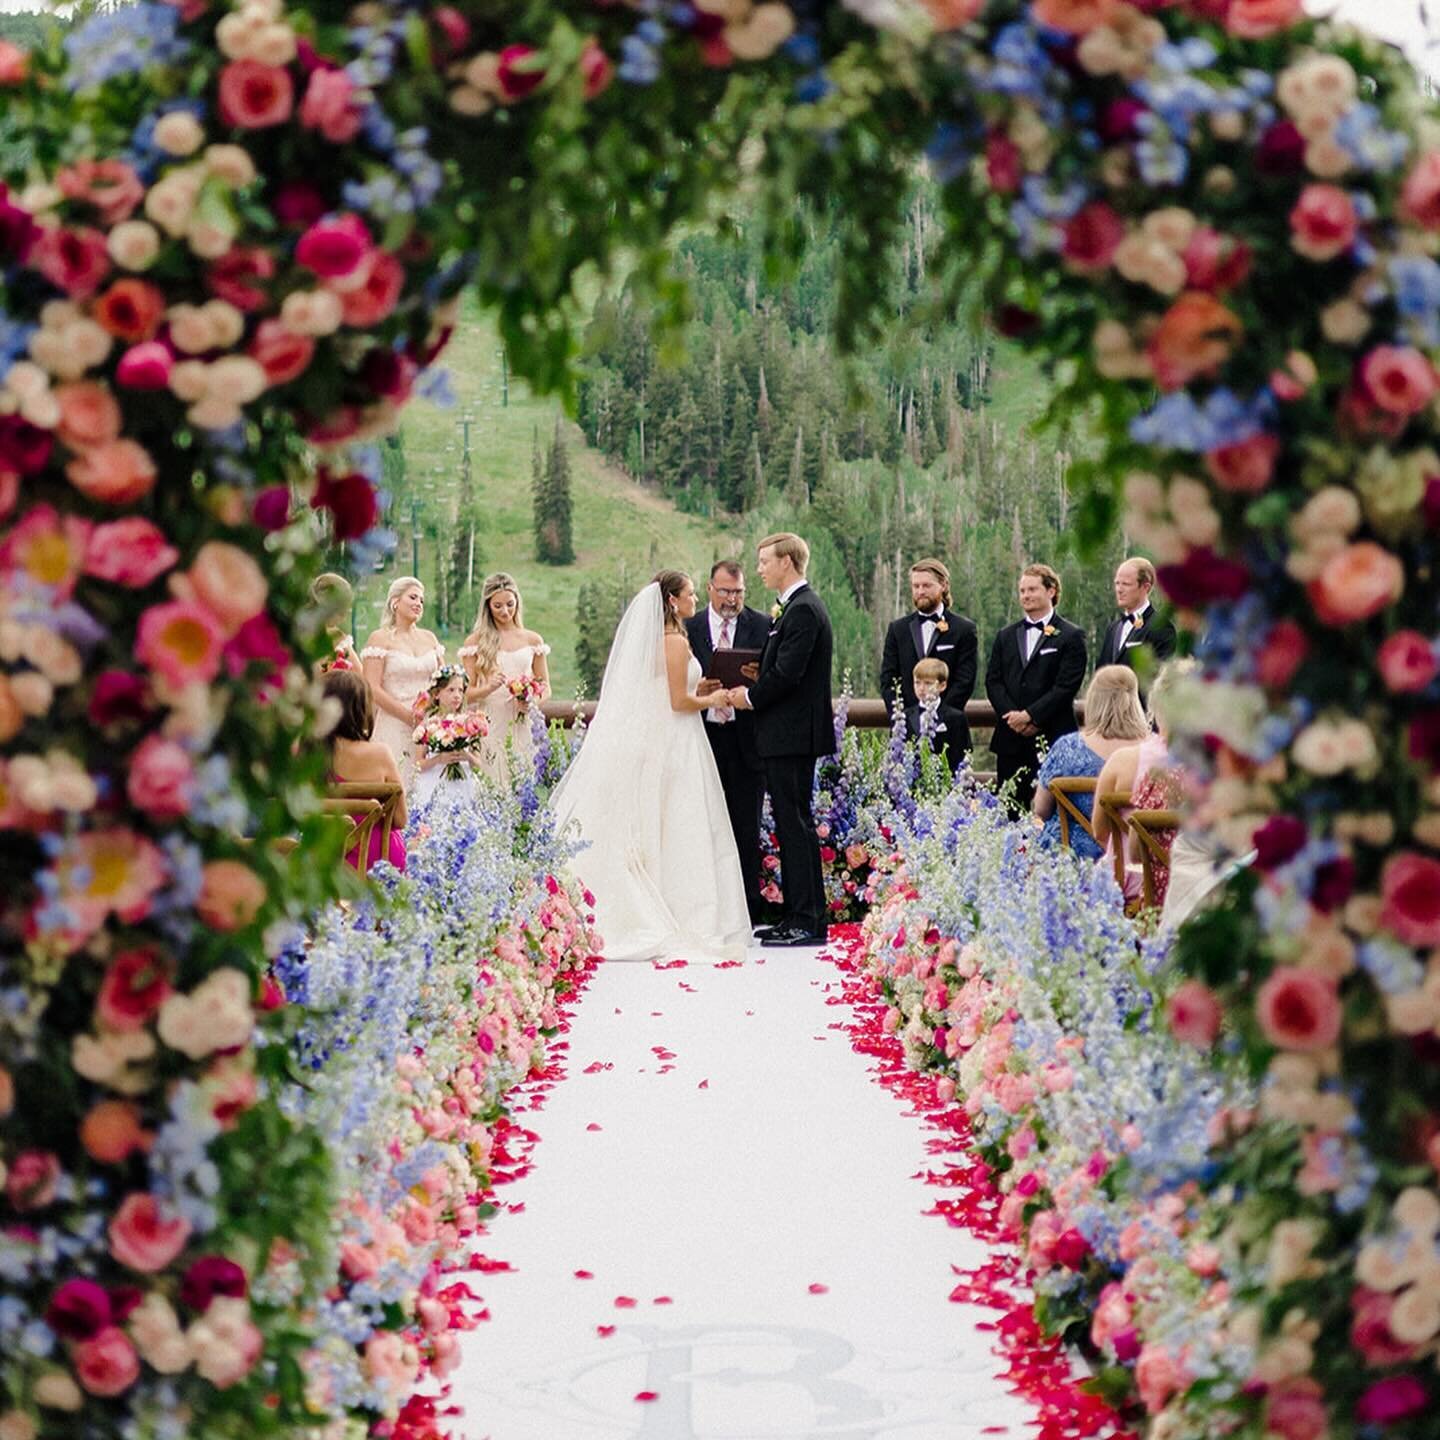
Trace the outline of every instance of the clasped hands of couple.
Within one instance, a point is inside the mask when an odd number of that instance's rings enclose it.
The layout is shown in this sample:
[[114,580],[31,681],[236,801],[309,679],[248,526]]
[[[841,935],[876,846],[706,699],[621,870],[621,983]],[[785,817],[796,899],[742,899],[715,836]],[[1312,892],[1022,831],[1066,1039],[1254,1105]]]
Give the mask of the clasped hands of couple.
[[[742,686],[727,690],[718,679],[707,677],[698,682],[696,693],[699,698],[711,700],[713,707],[726,707],[739,710],[749,710],[748,690]],[[741,666],[741,672],[749,681],[758,678],[758,665],[752,662]]]

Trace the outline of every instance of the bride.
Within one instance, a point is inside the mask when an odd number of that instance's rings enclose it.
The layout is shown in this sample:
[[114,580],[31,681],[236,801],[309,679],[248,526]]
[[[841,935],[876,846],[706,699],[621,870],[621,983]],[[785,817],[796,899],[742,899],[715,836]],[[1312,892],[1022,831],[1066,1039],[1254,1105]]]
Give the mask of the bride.
[[716,765],[703,729],[700,712],[726,699],[697,694],[701,667],[691,654],[682,622],[696,612],[696,594],[689,576],[665,569],[633,599],[618,628],[603,679],[597,711],[577,757],[550,801],[561,827],[574,820],[587,846],[575,866],[596,899],[596,915],[608,958],[718,960],[743,957],[751,934],[740,866]]

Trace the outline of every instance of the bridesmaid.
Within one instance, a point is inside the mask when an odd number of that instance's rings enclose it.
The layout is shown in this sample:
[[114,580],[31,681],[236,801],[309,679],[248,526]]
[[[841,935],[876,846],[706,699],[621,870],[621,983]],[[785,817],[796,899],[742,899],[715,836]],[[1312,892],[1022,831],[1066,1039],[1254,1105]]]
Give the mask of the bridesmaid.
[[444,662],[444,648],[433,632],[418,626],[424,609],[424,585],[414,576],[401,576],[390,585],[385,605],[383,626],[370,636],[360,654],[375,710],[374,739],[389,746],[408,790],[414,775],[413,731],[417,722],[414,711],[418,697],[427,689],[433,674]]
[[325,572],[315,577],[310,587],[311,602],[324,619],[332,653],[318,664],[322,674],[332,669],[349,669],[359,674],[363,667],[354,646],[353,636],[345,629],[352,613],[353,589],[344,576],[331,572]]
[[509,783],[507,748],[520,761],[528,762],[533,752],[528,711],[507,689],[511,681],[530,673],[541,685],[541,698],[549,693],[547,656],[551,650],[538,633],[524,628],[521,597],[513,577],[501,571],[483,580],[481,605],[474,629],[458,652],[470,681],[466,702],[480,702],[491,724],[485,747],[487,771],[501,783]]

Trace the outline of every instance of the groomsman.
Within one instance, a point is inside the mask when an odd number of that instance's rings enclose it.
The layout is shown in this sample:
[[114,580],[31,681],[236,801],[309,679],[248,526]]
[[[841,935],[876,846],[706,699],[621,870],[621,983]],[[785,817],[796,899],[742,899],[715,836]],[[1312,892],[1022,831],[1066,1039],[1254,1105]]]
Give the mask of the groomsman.
[[1143,647],[1150,649],[1154,663],[1148,669],[1152,675],[1159,663],[1171,657],[1177,648],[1177,633],[1173,624],[1159,619],[1150,598],[1156,582],[1156,573],[1151,561],[1142,557],[1133,557],[1121,563],[1114,575],[1114,594],[1121,615],[1107,628],[1095,668],[1118,663],[1135,669],[1136,652]]
[[[705,728],[719,773],[744,879],[746,897],[752,924],[758,924],[761,911],[760,881],[762,808],[764,791],[763,766],[755,744],[755,715],[715,706],[704,712]],[[746,590],[743,570],[737,561],[718,561],[712,568],[708,587],[709,605],[686,622],[691,650],[707,671],[715,652],[724,648],[763,650],[770,628],[768,617],[744,604]]]
[[1028,813],[1039,767],[1037,741],[1043,735],[1049,743],[1076,729],[1074,702],[1084,680],[1087,658],[1084,631],[1055,613],[1061,590],[1060,576],[1046,564],[1031,564],[1024,569],[1017,584],[1023,619],[1002,629],[995,638],[986,673],[986,691],[997,717],[991,745],[997,761],[997,788],[1016,778],[1013,808]]
[[731,690],[731,702],[740,710],[755,710],[757,748],[762,760],[778,837],[786,917],[779,926],[761,933],[762,946],[822,945],[827,935],[823,874],[812,808],[816,759],[835,750],[831,681],[833,634],[826,608],[805,580],[810,548],[800,536],[782,532],[759,541],[757,567],[762,583],[778,596],[756,676],[749,686]]
[[910,712],[918,706],[912,673],[923,658],[943,661],[950,674],[940,701],[942,708],[959,713],[959,734],[949,735],[950,746],[957,752],[971,749],[971,736],[962,715],[974,689],[978,663],[977,627],[971,620],[953,611],[948,568],[940,560],[927,558],[913,563],[909,576],[914,611],[890,624],[885,636],[880,673],[880,694],[892,719],[898,690],[903,711]]

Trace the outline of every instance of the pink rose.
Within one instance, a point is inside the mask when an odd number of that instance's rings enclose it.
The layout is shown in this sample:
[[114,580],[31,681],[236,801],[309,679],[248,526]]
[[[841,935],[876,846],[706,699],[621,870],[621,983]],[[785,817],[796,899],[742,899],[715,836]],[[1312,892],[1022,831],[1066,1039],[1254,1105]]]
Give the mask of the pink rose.
[[234,60],[223,66],[220,73],[218,103],[220,117],[225,124],[241,129],[255,129],[272,127],[288,121],[294,106],[294,88],[290,72],[283,67],[266,65],[254,60]]
[[1324,1440],[1328,1429],[1328,1417],[1323,1388],[1318,1382],[1308,1377],[1289,1379],[1270,1390],[1266,1396],[1266,1433],[1284,1440]]
[[263,1335],[250,1318],[248,1301],[239,1298],[221,1296],[213,1299],[203,1316],[192,1325],[187,1333],[194,1349],[197,1373],[219,1389],[227,1389],[245,1378],[259,1359],[263,1349]]
[[1395,1338],[1389,1323],[1395,1296],[1357,1287],[1350,1297],[1353,1315],[1350,1333],[1352,1343],[1367,1365],[1373,1368],[1382,1368],[1408,1361],[1414,1356],[1416,1347]]
[[334,219],[318,221],[306,230],[297,244],[295,255],[296,262],[324,279],[342,279],[355,274],[373,251],[373,240],[367,227],[358,216],[346,213]]
[[1267,688],[1281,690],[1287,688],[1309,652],[1309,641],[1303,629],[1294,621],[1282,620],[1274,624],[1266,634],[1256,658],[1257,679]]
[[1319,262],[1330,261],[1349,250],[1358,233],[1358,217],[1352,200],[1346,191],[1331,184],[1310,184],[1302,192],[1290,215],[1293,248],[1304,257]]
[[523,44],[513,44],[502,49],[498,57],[496,79],[503,99],[509,102],[524,99],[543,83],[546,73],[542,55],[535,47]]
[[54,1200],[61,1171],[59,1159],[52,1152],[37,1150],[24,1150],[15,1154],[9,1165],[5,1181],[5,1194],[16,1211],[23,1212],[45,1208]]
[[1146,1410],[1153,1414],[1164,1408],[1167,1401],[1182,1385],[1187,1378],[1165,1347],[1157,1344],[1146,1344],[1140,1351],[1135,1367],[1135,1381]]
[[1340,625],[1372,618],[1399,599],[1404,587],[1404,569],[1396,556],[1373,541],[1360,541],[1347,546],[1326,562],[1319,576],[1307,588],[1319,620],[1328,625]]
[[1190,980],[1183,983],[1171,996],[1166,1006],[1166,1014],[1172,1034],[1182,1042],[1206,1049],[1212,1045],[1219,1031],[1222,1016],[1219,1001],[1212,991],[1202,981]]
[[164,390],[168,388],[170,376],[174,363],[174,354],[165,342],[151,341],[130,347],[123,353],[117,365],[116,382],[124,388],[134,390]]
[[111,1031],[130,1032],[143,1028],[172,992],[165,966],[160,956],[152,950],[141,947],[119,952],[111,962],[102,982],[96,1003],[96,1015],[101,1024]]
[[1024,176],[1023,158],[1018,147],[1004,132],[997,130],[990,132],[986,142],[986,170],[988,182],[993,190],[1000,194],[1011,194],[1018,190]]
[[369,328],[378,324],[392,313],[403,291],[405,276],[400,262],[387,252],[375,251],[363,282],[356,288],[342,293],[342,316],[347,325],[357,328]]
[[127,1196],[111,1219],[108,1229],[111,1254],[116,1261],[142,1273],[156,1273],[166,1268],[181,1252],[189,1237],[191,1226],[181,1215],[168,1213],[152,1194],[136,1191]]
[[122,1394],[136,1382],[140,1373],[139,1359],[133,1344],[123,1330],[112,1324],[90,1339],[79,1342],[73,1347],[72,1356],[76,1377],[87,1392],[102,1397],[112,1397]]
[[27,51],[9,41],[0,40],[0,87],[17,87],[24,82],[29,67],[29,56]]
[[1057,1263],[1069,1270],[1079,1270],[1085,1263],[1091,1253],[1091,1247],[1087,1239],[1078,1229],[1071,1227],[1057,1237],[1054,1247],[1054,1256]]
[[56,178],[56,185],[67,198],[92,205],[106,228],[112,228],[129,218],[144,198],[145,188],[139,176],[131,166],[117,159],[83,159],[60,171]]
[[609,87],[614,77],[614,65],[599,43],[592,36],[587,41],[580,58],[579,65],[583,81],[583,93],[587,100],[595,99]]
[[1260,434],[1239,442],[1219,447],[1207,453],[1207,469],[1219,487],[1233,493],[1252,494],[1260,493],[1269,485],[1280,450],[1280,438],[1271,434]]
[[1061,254],[1069,270],[1084,275],[1098,275],[1109,267],[1116,252],[1126,235],[1126,227],[1119,215],[1105,202],[1097,201],[1086,205],[1062,227]]
[[352,140],[360,130],[361,114],[354,102],[354,86],[346,72],[340,69],[319,68],[311,72],[300,110],[300,122],[305,128],[319,131],[326,139],[338,144]]
[[132,755],[126,785],[126,793],[132,805],[154,820],[173,820],[188,814],[194,795],[195,782],[194,767],[189,754],[177,741],[155,733],[147,737]]
[[1432,642],[1416,630],[1402,630],[1394,633],[1382,644],[1377,654],[1377,667],[1385,685],[1392,694],[1416,693],[1425,690],[1436,676],[1438,669]]
[[73,381],[56,386],[52,392],[60,408],[60,420],[55,429],[56,436],[71,450],[80,450],[114,440],[120,435],[122,420],[119,404],[108,387],[99,381]]
[[1231,34],[1244,39],[1263,39],[1299,23],[1304,17],[1303,0],[1231,0],[1224,14],[1225,26]]
[[89,523],[74,516],[61,517],[52,505],[41,504],[31,507],[0,545],[0,567],[7,571],[23,573],[29,580],[48,589],[54,600],[62,602],[69,599],[83,570],[83,560],[92,529]]
[[275,272],[275,262],[268,249],[233,247],[226,254],[213,262],[206,271],[206,287],[212,295],[247,313],[263,307],[270,300],[266,289],[259,282],[272,278]]
[[195,682],[208,683],[219,672],[225,638],[221,625],[207,607],[188,601],[175,601],[152,606],[142,613],[138,624],[135,651],[136,658],[176,688]]
[[76,489],[90,499],[101,503],[128,504],[150,493],[158,477],[152,456],[137,442],[130,439],[116,439],[91,448],[75,458],[66,467],[67,476]]
[[219,622],[227,638],[235,634],[244,623],[262,611],[268,596],[268,583],[255,560],[248,552],[226,542],[210,541],[201,546],[187,571],[172,578],[171,587],[181,598],[204,605]]
[[268,893],[264,881],[252,870],[241,862],[232,860],[217,860],[206,863],[203,869],[200,895],[196,902],[196,908],[202,920],[216,929],[227,932],[243,928],[253,920],[265,902]]
[[1434,367],[1419,351],[1407,346],[1380,345],[1373,350],[1360,362],[1358,377],[1372,403],[1387,414],[1412,417],[1428,406],[1440,388]]
[[1266,1038],[1280,1048],[1303,1051],[1326,1049],[1339,1038],[1343,1016],[1335,981],[1318,971],[1298,966],[1282,966],[1276,968],[1260,988],[1256,998],[1257,1019]]
[[106,237],[101,231],[88,227],[52,227],[41,230],[30,253],[29,264],[73,299],[85,299],[97,290],[111,268]]
[[1418,1377],[1411,1375],[1397,1375],[1376,1382],[1368,1388],[1357,1403],[1355,1409],[1356,1418],[1363,1424],[1388,1425],[1418,1414],[1431,1403],[1426,1386]]
[[1404,852],[1390,857],[1384,868],[1381,881],[1382,899],[1381,923],[1404,943],[1420,946],[1440,945],[1440,862],[1414,852]]
[[170,544],[161,530],[150,521],[138,516],[132,516],[95,526],[91,533],[84,560],[84,571],[88,576],[133,589],[143,589],[173,567],[179,558],[179,551]]
[[1400,211],[1403,217],[1428,230],[1440,230],[1440,151],[1433,150],[1422,154],[1406,178],[1401,190]]
[[372,1250],[352,1240],[347,1240],[341,1244],[339,1259],[342,1274],[353,1281],[363,1281],[371,1278],[378,1273],[380,1266],[379,1260]]
[[1252,255],[1248,245],[1202,224],[1195,229],[1183,255],[1186,267],[1188,288],[1223,294],[1235,288],[1247,278],[1251,267]]
[[272,387],[282,385],[296,378],[309,367],[315,351],[315,343],[312,338],[295,334],[286,329],[280,320],[271,318],[261,322],[247,348],[247,354],[259,363],[265,372],[267,384]]

